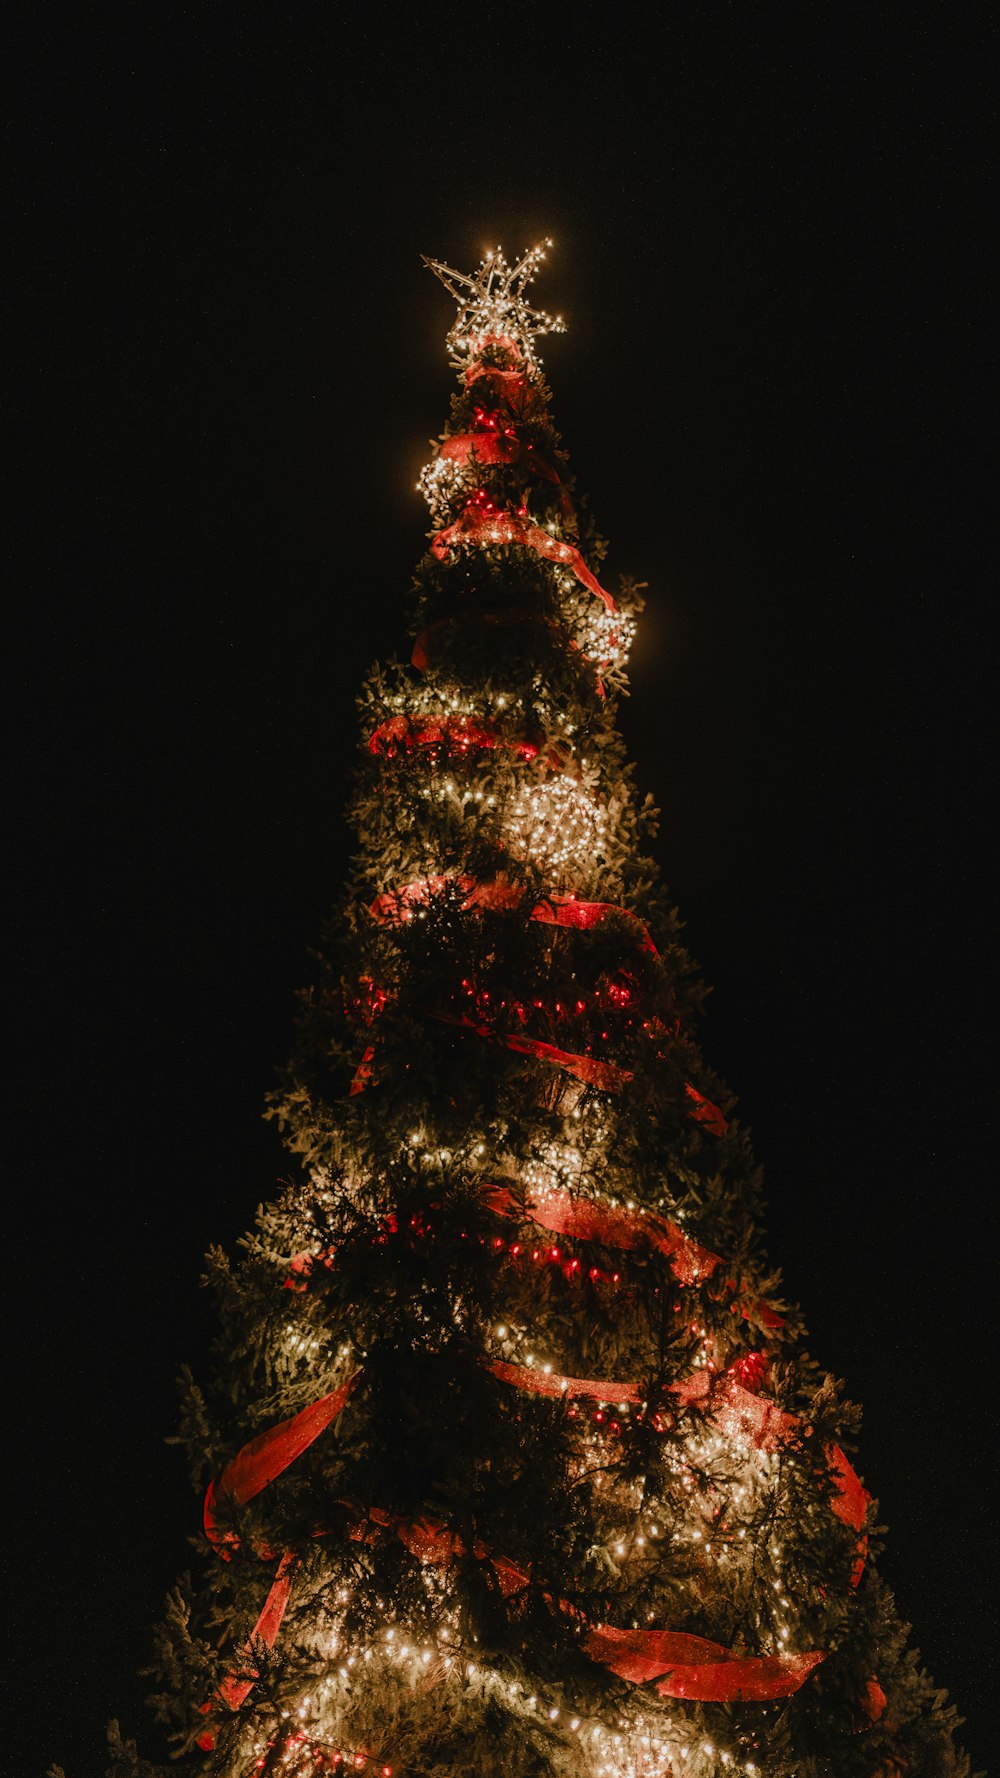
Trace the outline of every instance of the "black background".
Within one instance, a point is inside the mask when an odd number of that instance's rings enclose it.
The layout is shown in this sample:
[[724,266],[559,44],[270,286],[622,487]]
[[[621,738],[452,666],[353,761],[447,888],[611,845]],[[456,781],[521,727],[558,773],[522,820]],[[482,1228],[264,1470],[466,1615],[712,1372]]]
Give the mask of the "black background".
[[988,49],[974,9],[729,8],[539,4],[427,8],[399,20],[384,6],[87,8],[23,23],[15,60],[15,472],[14,528],[27,532],[13,688],[16,995],[9,1000],[7,1402],[17,1517],[4,1520],[13,1660],[3,1770],[93,1778],[109,1713],[139,1729],[150,1623],[199,1523],[180,1453],[167,1447],[179,1361],[204,1366],[212,1322],[197,1276],[209,1240],[232,1244],[287,1163],[259,1110],[290,1036],[293,991],[344,870],[355,689],[370,659],[402,648],[402,596],[427,523],[413,485],[452,388],[441,346],[454,306],[417,259],[421,250],[471,270],[487,246],[557,241],[535,292],[571,329],[543,350],[560,427],[619,568],[651,583],[623,722],[640,777],[665,810],[659,855],[713,992],[705,1048],[739,1093],[769,1177],[769,1246],[810,1318],[815,1352],[867,1407],[859,1464],[892,1531],[883,1566],[934,1675],[967,1713],[969,1750],[985,1760],[995,1404],[987,1353],[996,1254],[985,1233],[993,1154],[986,975],[989,828],[983,733],[994,676],[985,636],[984,441],[990,361],[981,288],[990,199],[982,70]]

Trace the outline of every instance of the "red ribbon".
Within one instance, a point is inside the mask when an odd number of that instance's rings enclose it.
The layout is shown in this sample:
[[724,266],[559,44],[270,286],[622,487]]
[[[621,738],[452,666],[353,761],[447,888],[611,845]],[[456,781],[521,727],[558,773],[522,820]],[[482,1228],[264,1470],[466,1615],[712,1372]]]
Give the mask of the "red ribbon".
[[684,1090],[693,1103],[693,1108],[690,1114],[692,1118],[701,1123],[714,1135],[721,1137],[727,1133],[728,1123],[724,1116],[717,1106],[703,1095],[691,1084],[687,1083]]
[[[608,1626],[590,1627],[581,1646],[587,1657],[632,1684],[655,1682],[661,1695],[707,1701],[760,1701],[792,1695],[825,1657],[819,1650],[797,1655],[740,1656],[718,1644],[682,1632],[621,1630]],[[249,1442],[232,1460],[206,1498],[205,1526],[217,1548],[221,1540],[214,1519],[214,1502],[223,1495],[239,1503],[253,1497],[309,1447],[343,1407],[357,1379],[357,1373],[345,1385]],[[393,1530],[416,1560],[444,1565],[468,1552],[459,1537],[428,1516],[409,1522],[373,1508],[366,1517],[376,1528]],[[619,1403],[639,1401],[639,1385],[560,1377],[498,1362],[489,1367],[498,1378],[537,1393],[583,1395]],[[296,1555],[286,1550],[246,1648],[250,1654],[256,1640],[273,1648],[289,1599]],[[529,1575],[506,1558],[491,1556],[479,1542],[471,1552],[479,1559],[489,1559],[506,1597],[529,1585]],[[207,1714],[220,1703],[234,1710],[246,1699],[256,1680],[229,1676],[202,1709]],[[206,1729],[197,1742],[206,1751],[214,1746],[214,1734]],[[579,1613],[559,1600],[558,1608],[579,1620]],[[361,1521],[350,1532],[358,1540],[364,1535]],[[702,1394],[700,1377],[691,1397]],[[681,1394],[686,1385],[673,1386]]]
[[[293,1552],[288,1551],[281,1557],[276,1575],[259,1616],[246,1646],[246,1653],[251,1654],[255,1642],[261,1642],[273,1649],[285,1613],[291,1589],[293,1568],[296,1560]],[[223,1680],[215,1697],[201,1706],[201,1714],[208,1715],[219,1702],[233,1711],[246,1699],[255,1682],[255,1678],[237,1678],[230,1675]],[[197,1746],[204,1751],[211,1751],[215,1745],[215,1733],[206,1729],[196,1739]]]
[[[632,1072],[616,1065],[584,1054],[565,1051],[544,1041],[514,1033],[502,1034],[493,1032],[486,1024],[476,1024],[470,1017],[437,1009],[429,1015],[437,1020],[466,1030],[518,1053],[548,1062],[563,1069],[586,1084],[603,1091],[616,1092],[635,1076]],[[356,1076],[350,1092],[359,1090]]]
[[[545,1041],[513,1033],[496,1033],[486,1024],[474,1022],[469,1016],[437,1008],[428,1015],[440,1021],[454,1025],[522,1054],[546,1061],[565,1070],[585,1083],[603,1091],[616,1092],[635,1077],[633,1071],[579,1052],[568,1052]],[[728,1125],[722,1111],[689,1083],[684,1088],[693,1105],[690,1116],[719,1138],[727,1133]],[[553,901],[552,923],[574,925],[578,923],[574,908],[602,909],[602,918],[613,904],[577,903],[569,896],[563,904],[557,897]],[[374,1052],[366,1050],[350,1088],[350,1097],[359,1092],[372,1080],[370,1065]],[[560,907],[572,910],[563,921],[559,917]],[[585,912],[583,922],[589,919]]]
[[601,923],[610,916],[620,915],[636,924],[639,934],[640,949],[657,958],[658,953],[646,926],[634,913],[618,904],[579,900],[575,896],[558,894],[547,898],[532,909],[530,919],[578,930],[588,930]]
[[[647,1246],[669,1258],[674,1277],[684,1286],[696,1286],[708,1280],[722,1263],[720,1256],[694,1241],[674,1223],[656,1213],[632,1211],[574,1196],[567,1191],[553,1188],[542,1191],[523,1204],[523,1214],[548,1232],[628,1251]],[[521,1216],[522,1203],[507,1186],[486,1183],[481,1190],[482,1205],[500,1216]],[[304,1280],[317,1260],[328,1267],[333,1263],[333,1249],[316,1256],[306,1251],[293,1256],[284,1288],[302,1292],[306,1287]],[[774,1329],[784,1326],[784,1318],[762,1299],[742,1305],[742,1317]],[[735,1292],[737,1282],[728,1278],[727,1287]]]
[[638,1404],[642,1397],[639,1385],[631,1382],[621,1383],[605,1380],[571,1377],[545,1371],[537,1367],[520,1366],[500,1361],[490,1362],[488,1368],[497,1378],[526,1392],[547,1396],[588,1397],[615,1405]]
[[[204,1528],[209,1541],[227,1561],[240,1540],[234,1532],[222,1530],[216,1512],[221,1503],[241,1505],[249,1501],[301,1456],[343,1409],[361,1373],[357,1372],[336,1389],[308,1405],[299,1413],[265,1430],[242,1448],[207,1489],[203,1509]],[[249,1653],[257,1640],[273,1648],[289,1599],[295,1555],[287,1550],[279,1561],[276,1575],[246,1647]],[[255,1680],[229,1675],[222,1681],[215,1698],[200,1707],[206,1715],[220,1702],[234,1710],[247,1698]],[[197,1739],[197,1745],[206,1751],[215,1746],[215,1735],[206,1729]]]
[[[705,1402],[724,1436],[747,1438],[760,1450],[774,1452],[799,1432],[802,1420],[746,1389],[730,1371],[718,1377],[702,1369],[668,1387],[685,1407]],[[532,1367],[497,1362],[488,1367],[499,1379],[527,1392],[554,1397],[563,1395],[590,1398],[618,1405],[639,1403],[644,1397],[640,1383],[570,1377]],[[835,1496],[829,1509],[852,1530],[861,1531],[871,1498],[840,1446],[826,1446],[825,1454],[832,1467]],[[863,1539],[852,1575],[852,1585],[858,1585],[864,1565],[867,1541]]]
[[[720,1256],[692,1240],[676,1224],[657,1214],[623,1209],[572,1196],[568,1191],[555,1189],[543,1191],[525,1204],[525,1214],[547,1231],[579,1239],[596,1241],[628,1252],[646,1244],[669,1258],[674,1277],[684,1286],[697,1285],[709,1279],[722,1262]],[[510,1190],[502,1186],[493,1185],[485,1187],[484,1203],[498,1214],[518,1214],[521,1207]],[[743,1319],[759,1321],[765,1327],[776,1329],[785,1325],[785,1319],[760,1298],[742,1306]],[[727,1280],[728,1289],[736,1290],[735,1280]]]
[[[819,1650],[797,1655],[741,1656],[710,1640],[680,1632],[628,1630],[600,1625],[589,1627],[581,1646],[586,1656],[628,1682],[641,1685],[657,1678],[659,1694],[698,1701],[763,1701],[792,1695],[825,1657]],[[418,1561],[444,1566],[470,1553],[461,1539],[427,1516],[409,1523],[374,1509],[367,1517],[381,1528],[393,1531]],[[478,1541],[470,1551],[477,1560],[489,1560],[505,1597],[524,1591],[530,1583],[530,1575],[509,1559],[490,1555]],[[545,1595],[547,1602],[582,1625],[581,1613],[565,1602]],[[359,1538],[364,1535],[360,1524],[354,1534]]]
[[[616,1092],[635,1077],[633,1071],[582,1053],[565,1051],[547,1042],[514,1033],[497,1034],[484,1024],[477,1024],[466,1016],[439,1010],[429,1015],[440,1021],[454,1025],[522,1054],[548,1062],[563,1069],[585,1083],[603,1091]],[[716,1136],[723,1136],[729,1127],[721,1111],[689,1084],[685,1084],[685,1091],[694,1103],[690,1116],[707,1127]]]
[[[450,877],[442,875],[418,880],[382,894],[371,905],[370,912],[379,923],[404,923],[413,917],[410,909],[427,905],[438,895],[453,887],[461,893],[463,911],[479,908],[500,911],[516,908],[524,898],[524,887],[499,878],[483,884],[470,877]],[[570,929],[587,930],[602,923],[609,916],[620,915],[633,922],[638,928],[641,949],[656,957],[658,953],[647,928],[634,913],[616,904],[582,901],[569,894],[555,894],[534,905],[529,914],[529,919]]]
[[699,1701],[746,1702],[775,1700],[795,1693],[825,1657],[822,1652],[744,1657],[706,1639],[680,1632],[628,1630],[600,1626],[590,1631],[582,1646],[585,1654],[626,1680],[639,1685],[655,1680],[659,1695]]
[[[487,382],[515,417],[537,413],[545,404],[541,389],[520,370],[488,366],[477,359],[464,370],[464,381],[470,386],[477,382]],[[518,359],[522,357],[514,341],[496,339],[490,342],[502,344]]]
[[554,467],[535,448],[531,441],[521,440],[513,429],[488,428],[468,433],[451,435],[442,442],[438,454],[439,459],[466,464],[470,461],[488,466],[505,465],[520,462],[530,471],[560,487],[560,478]]
[[482,494],[470,501],[458,519],[434,535],[431,546],[432,553],[441,560],[446,560],[453,546],[460,543],[490,546],[514,543],[533,550],[544,558],[568,568],[587,589],[602,601],[612,614],[617,610],[614,599],[599,583],[587,566],[580,552],[575,546],[553,537],[548,531],[515,514],[499,511]]
[[218,1480],[209,1484],[204,1503],[204,1529],[210,1542],[227,1557],[226,1545],[239,1543],[233,1532],[222,1532],[217,1515],[219,1505],[242,1505],[253,1498],[298,1458],[342,1411],[360,1375],[360,1370],[336,1389],[308,1405],[297,1414],[269,1428],[247,1443],[223,1470]]
[[[674,1274],[683,1285],[695,1285],[710,1277],[721,1262],[720,1256],[694,1242],[675,1224],[657,1214],[641,1214],[575,1197],[563,1189],[536,1193],[525,1205],[525,1213],[543,1229],[572,1238],[595,1241],[626,1251],[646,1245],[668,1257]],[[484,1202],[499,1214],[516,1214],[519,1207],[511,1191],[503,1186],[494,1185],[485,1187]]]
[[[509,738],[498,734],[495,728],[466,717],[444,717],[399,714],[384,719],[373,732],[368,741],[369,751],[376,756],[392,758],[399,752],[411,752],[415,747],[444,745],[451,754],[465,755],[473,750],[508,749],[527,762],[539,754],[539,741],[526,737]],[[551,753],[545,763],[552,769],[563,769],[564,762],[559,754]]]
[[[469,1016],[438,1009],[428,1013],[430,1017],[499,1044],[517,1053],[547,1062],[561,1068],[586,1084],[603,1091],[617,1092],[635,1076],[632,1071],[581,1053],[565,1051],[547,1042],[514,1033],[498,1034],[485,1024],[477,1024]],[[686,1083],[685,1091],[695,1104],[690,1116],[707,1127],[716,1137],[725,1134],[728,1126],[721,1112],[692,1086]],[[365,1048],[349,1089],[349,1096],[356,1096],[376,1082],[373,1067],[375,1048],[370,1045]]]
[[348,1097],[356,1096],[365,1090],[369,1086],[375,1083],[375,1074],[372,1066],[376,1052],[374,1046],[368,1045],[364,1050],[350,1086]]

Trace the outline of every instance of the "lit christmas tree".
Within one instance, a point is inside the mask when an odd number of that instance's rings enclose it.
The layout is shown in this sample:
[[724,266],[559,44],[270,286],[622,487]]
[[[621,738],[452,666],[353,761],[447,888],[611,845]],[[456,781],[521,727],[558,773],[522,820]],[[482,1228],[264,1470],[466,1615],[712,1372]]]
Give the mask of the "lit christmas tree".
[[300,1166],[297,1181],[261,1213],[238,1266],[211,1255],[222,1323],[215,1386],[187,1389],[184,1431],[205,1496],[209,1578],[197,1602],[178,1589],[159,1632],[160,1710],[191,1770],[231,1775],[357,1772],[395,1778],[786,1778],[964,1774],[952,1710],[920,1672],[873,1564],[872,1503],[849,1455],[858,1415],[804,1350],[800,1313],[782,1300],[759,1243],[760,1182],[746,1137],[694,1040],[701,991],[647,853],[655,812],[636,798],[613,719],[640,596],[628,582],[611,594],[598,578],[606,549],[576,495],[552,420],[535,341],[563,324],[529,305],[524,294],[544,255],[536,248],[512,266],[497,251],[470,278],[427,261],[460,304],[447,344],[460,377],[449,426],[421,476],[433,537],[415,577],[409,662],[373,672],[363,692],[361,762],[352,812],[360,846],[319,984],[304,1000],[297,1054],[272,1109]]

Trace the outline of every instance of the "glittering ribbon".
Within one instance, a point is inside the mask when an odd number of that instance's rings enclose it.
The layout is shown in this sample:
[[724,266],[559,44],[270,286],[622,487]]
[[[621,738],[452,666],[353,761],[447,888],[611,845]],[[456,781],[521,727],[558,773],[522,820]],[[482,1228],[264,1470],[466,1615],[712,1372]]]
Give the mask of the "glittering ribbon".
[[598,582],[576,547],[551,535],[548,531],[513,513],[499,511],[488,500],[473,498],[456,521],[435,534],[431,546],[432,553],[444,562],[455,545],[464,543],[487,546],[516,544],[531,549],[546,559],[565,567],[614,614],[617,609],[614,599]]

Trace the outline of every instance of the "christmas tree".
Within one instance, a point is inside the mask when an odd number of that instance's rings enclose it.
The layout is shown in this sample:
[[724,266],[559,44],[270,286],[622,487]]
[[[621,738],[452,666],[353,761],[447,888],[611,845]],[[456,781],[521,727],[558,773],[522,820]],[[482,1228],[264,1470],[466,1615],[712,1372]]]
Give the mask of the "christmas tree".
[[471,277],[427,261],[459,303],[447,345],[459,378],[449,424],[421,478],[433,533],[414,580],[409,660],[373,671],[363,692],[360,761],[352,812],[359,843],[344,905],[325,940],[321,979],[303,999],[296,1053],[271,1108],[297,1161],[297,1177],[259,1214],[239,1264],[209,1256],[222,1319],[213,1387],[186,1382],[184,1434],[205,1499],[206,1581],[196,1600],[187,1582],[172,1595],[158,1635],[159,1708],[191,1770],[231,1775],[359,1772],[391,1778],[666,1778],[963,1775],[953,1711],[921,1672],[875,1566],[876,1514],[853,1455],[859,1415],[805,1350],[801,1314],[784,1300],[761,1247],[761,1182],[746,1135],[695,1041],[702,992],[648,852],[656,811],[637,797],[614,720],[641,589],[601,584],[605,546],[576,493],[552,419],[536,341],[563,323],[531,306],[525,293],[545,254],[537,247],[512,266],[498,250]]

